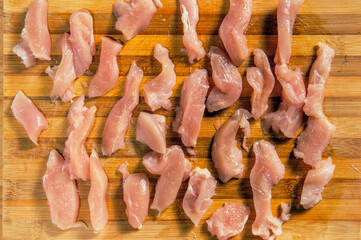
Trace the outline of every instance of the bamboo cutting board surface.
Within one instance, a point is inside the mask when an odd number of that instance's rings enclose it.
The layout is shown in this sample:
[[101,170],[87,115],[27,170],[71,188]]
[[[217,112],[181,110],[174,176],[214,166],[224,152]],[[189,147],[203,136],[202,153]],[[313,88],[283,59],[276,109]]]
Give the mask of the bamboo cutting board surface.
[[[183,183],[175,203],[157,217],[157,213],[151,210],[142,230],[133,230],[128,223],[122,198],[121,176],[116,173],[117,167],[126,160],[130,163],[129,172],[146,172],[140,160],[149,149],[135,140],[136,119],[140,112],[148,109],[142,96],[139,104],[133,114],[132,123],[126,135],[126,147],[109,157],[100,156],[109,180],[107,195],[107,203],[109,210],[109,222],[104,231],[97,235],[93,234],[92,229],[74,229],[63,231],[56,228],[51,222],[41,178],[45,171],[48,155],[51,149],[63,150],[68,123],[66,117],[69,103],[52,104],[49,97],[53,82],[44,72],[46,67],[60,62],[61,57],[54,44],[58,37],[69,30],[68,20],[71,13],[82,8],[88,9],[94,17],[94,30],[97,46],[97,54],[90,70],[95,73],[99,61],[100,37],[105,35],[120,38],[119,33],[114,28],[115,18],[112,14],[113,0],[63,0],[59,1],[49,0],[48,23],[53,43],[52,62],[41,62],[26,70],[10,49],[19,42],[25,16],[30,0],[3,0],[3,43],[3,98],[3,161],[3,212],[2,227],[3,239],[156,239],[211,239],[205,220],[226,201],[242,201],[252,208],[252,212],[243,232],[233,239],[260,239],[252,235],[251,226],[255,218],[249,175],[254,162],[254,155],[244,152],[243,164],[247,165],[242,178],[222,185],[219,181],[213,204],[196,229],[182,210],[182,200],[187,184]],[[302,6],[295,24],[290,67],[299,67],[307,75],[314,58],[318,41],[328,43],[336,52],[325,93],[324,112],[337,129],[323,157],[331,156],[336,167],[334,176],[323,192],[323,200],[311,210],[305,211],[298,207],[299,198],[304,178],[309,168],[291,154],[295,141],[282,138],[271,138],[262,134],[259,121],[251,121],[251,137],[246,145],[251,146],[256,140],[265,139],[273,143],[286,169],[285,176],[273,190],[272,207],[275,216],[281,203],[292,203],[292,219],[283,225],[283,235],[277,239],[361,239],[361,207],[361,130],[359,125],[361,121],[361,4],[360,0],[306,0]],[[164,7],[158,10],[149,27],[134,39],[126,43],[118,59],[120,76],[116,87],[103,97],[95,99],[87,99],[87,106],[96,105],[98,109],[95,125],[86,144],[89,151],[94,148],[101,153],[101,135],[105,120],[111,108],[122,95],[124,78],[133,58],[144,71],[143,85],[160,73],[161,67],[152,55],[153,46],[158,42],[170,49],[170,55],[175,64],[177,80],[172,99],[173,107],[171,111],[158,110],[159,114],[166,115],[169,127],[174,117],[174,108],[178,103],[182,84],[186,76],[197,68],[206,68],[210,71],[209,59],[205,58],[190,67],[186,54],[182,52],[182,27],[177,0],[163,0]],[[252,18],[247,31],[248,44],[251,51],[257,47],[263,49],[272,61],[277,42],[276,16],[277,0],[254,0]],[[216,175],[210,156],[210,148],[216,125],[224,123],[238,107],[250,108],[251,87],[246,83],[245,69],[253,64],[251,58],[238,68],[243,76],[244,88],[240,100],[229,109],[213,114],[206,113],[203,119],[196,149],[197,155],[193,165],[208,168],[215,177]],[[31,143],[24,130],[13,118],[10,108],[13,97],[19,89],[32,99],[49,120],[50,128],[41,134],[38,147]],[[211,45],[221,45],[217,32],[220,24],[229,7],[229,0],[198,0],[200,9],[200,20],[197,29],[207,51]],[[90,224],[87,196],[91,184],[79,181],[79,192],[81,199],[80,219]],[[270,100],[270,111],[275,111],[280,101],[280,87],[277,83]],[[91,76],[83,76],[74,83],[78,94],[87,92],[86,85],[90,80]],[[181,144],[179,137],[168,128],[167,145]],[[151,199],[153,199],[156,176],[151,175]]]

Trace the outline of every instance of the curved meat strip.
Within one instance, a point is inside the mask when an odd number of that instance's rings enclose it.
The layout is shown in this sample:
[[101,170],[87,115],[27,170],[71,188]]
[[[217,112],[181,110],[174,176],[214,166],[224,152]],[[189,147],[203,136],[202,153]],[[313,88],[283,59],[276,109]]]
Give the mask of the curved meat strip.
[[[244,169],[244,165],[242,163],[242,159],[243,157],[242,152],[237,146],[237,141],[235,138],[242,121],[248,122],[247,119],[251,118],[251,114],[247,110],[240,108],[218,129],[215,135],[213,142],[211,154],[212,156],[212,160],[217,170],[219,179],[223,182],[228,182],[232,178],[240,178],[242,174]],[[249,135],[249,125],[244,124],[245,128],[244,130],[245,134],[244,141]]]
[[282,234],[281,227],[282,223],[278,218],[273,217],[271,209],[271,190],[283,177],[285,172],[285,168],[278,156],[273,145],[263,140],[254,143],[253,150],[256,158],[254,166],[251,171],[250,175],[250,179],[253,195],[253,199],[256,213],[256,217],[252,227],[252,233],[264,239],[269,239],[271,237],[270,231],[273,231],[274,236],[278,236]]
[[198,167],[191,171],[187,190],[184,196],[183,203],[183,209],[187,215],[191,220],[195,226],[198,226],[199,222],[211,205],[213,201],[211,198],[214,196],[217,182],[211,174],[207,168],[202,169]]
[[23,39],[22,41],[13,47],[12,51],[23,60],[20,62],[24,64],[26,68],[30,67],[36,64],[36,59],[28,45]]
[[91,81],[89,85],[88,93],[89,97],[98,97],[103,95],[113,88],[116,84],[119,74],[119,70],[117,62],[117,55],[119,54],[123,47],[119,41],[112,40],[111,38],[106,37],[102,37],[101,40],[102,42],[99,65],[97,71]]
[[175,107],[176,116],[172,124],[173,130],[174,132],[178,132],[181,136],[183,144],[187,147],[193,147],[196,145],[199,132],[205,108],[205,101],[209,86],[208,79],[208,75],[207,70],[201,69],[197,69],[190,75],[185,79],[182,89],[179,106]]
[[103,132],[102,145],[102,151],[104,155],[110,155],[116,151],[124,147],[125,143],[124,141],[125,133],[129,126],[133,111],[139,102],[139,86],[141,81],[143,77],[143,71],[137,66],[135,61],[132,61],[129,71],[125,79],[125,84],[123,97],[116,103],[110,112],[106,121]]
[[212,45],[209,52],[209,56],[211,60],[212,72],[212,79],[215,85],[208,96],[206,104],[208,112],[212,112],[220,110],[226,108],[230,106],[238,100],[241,94],[242,90],[242,78],[236,66],[232,62],[228,55],[224,50],[220,48]]
[[168,163],[168,159],[167,154],[165,154],[163,155],[153,151],[151,151],[143,156],[143,160],[142,162],[143,164],[150,173],[153,174],[161,175]]
[[197,0],[179,0],[180,6],[181,16],[181,20],[183,24],[183,30],[184,34],[183,39],[183,43],[187,51],[190,63],[193,64],[195,59],[198,60],[202,59],[206,53],[203,47],[203,44],[198,38],[196,30],[196,27],[199,20],[199,10]]
[[48,129],[49,127],[47,120],[43,114],[39,110],[30,99],[26,97],[24,93],[20,89],[15,96],[11,105],[11,109],[13,114],[15,118],[24,128],[29,138],[34,144],[38,145],[37,140],[42,131]]
[[156,44],[154,51],[154,56],[162,65],[162,72],[155,78],[149,82],[144,85],[143,88],[144,99],[148,106],[154,111],[162,107],[167,110],[170,110],[172,104],[169,98],[170,98],[173,92],[172,90],[176,82],[176,75],[174,69],[174,65],[172,61],[169,57],[169,51],[160,44]]
[[252,10],[252,0],[230,0],[230,6],[229,10],[227,14],[223,20],[219,29],[219,35],[230,57],[235,65],[238,66],[242,64],[248,56],[247,40],[245,36],[245,32],[248,26],[249,22],[251,18]]
[[247,80],[250,85],[254,90],[251,97],[252,113],[254,119],[258,119],[265,113],[268,108],[268,100],[271,93],[274,87],[275,79],[270,67],[270,64],[266,55],[261,49],[255,49],[253,53],[254,53],[254,60],[256,67],[251,67],[247,69]]

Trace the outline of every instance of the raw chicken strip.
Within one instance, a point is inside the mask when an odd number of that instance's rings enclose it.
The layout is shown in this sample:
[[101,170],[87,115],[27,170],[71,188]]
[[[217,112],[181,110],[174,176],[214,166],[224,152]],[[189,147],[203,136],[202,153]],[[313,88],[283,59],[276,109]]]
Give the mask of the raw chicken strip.
[[242,90],[242,78],[236,66],[232,62],[228,55],[224,50],[220,48],[215,46],[211,46],[208,56],[210,57],[212,69],[212,77],[215,87],[211,91],[207,99],[206,105],[208,112],[212,112],[220,110],[226,108],[230,106],[238,100],[241,94]]
[[48,28],[47,17],[48,4],[46,0],[33,0],[30,4],[25,19],[25,25],[21,33],[22,41],[13,48],[13,52],[22,58],[22,62],[26,68],[36,64],[35,58],[42,60],[50,60],[51,48],[51,41],[49,32]]
[[226,202],[224,206],[216,210],[208,220],[206,221],[208,226],[208,230],[212,235],[212,236],[216,235],[219,240],[226,240],[242,232],[245,224],[247,221],[250,213],[250,209],[246,206],[239,202]]
[[211,198],[215,195],[215,191],[217,182],[211,174],[207,168],[202,169],[197,167],[191,171],[190,176],[188,187],[183,200],[183,209],[187,215],[191,220],[195,226],[198,226],[199,222],[211,205],[213,201]]
[[179,0],[181,15],[181,20],[183,24],[183,30],[184,34],[183,39],[183,43],[187,51],[190,63],[193,64],[195,59],[198,60],[202,59],[206,53],[203,47],[203,44],[198,38],[196,30],[196,27],[199,20],[199,10],[197,0]]
[[251,67],[247,69],[247,80],[249,84],[254,90],[251,97],[252,113],[254,119],[258,119],[265,113],[268,108],[268,99],[274,87],[275,83],[275,79],[270,67],[270,64],[266,55],[261,49],[255,49],[253,53],[254,53],[254,60],[256,67]]
[[96,110],[97,110],[95,106],[88,107],[84,106],[84,95],[82,95],[70,106],[69,111],[67,116],[69,123],[68,134],[68,138],[65,144],[64,152],[65,164],[69,169],[70,175],[72,179],[81,179],[85,181],[90,178],[89,165],[89,157],[86,151],[85,146],[85,141],[89,134],[94,124],[95,120],[95,114]]
[[51,219],[53,224],[57,225],[57,227],[63,230],[75,227],[80,227],[85,225],[80,222],[76,222],[79,211],[79,198],[78,191],[75,180],[71,179],[67,168],[64,168],[64,160],[60,154],[55,150],[51,150],[47,164],[47,169],[42,179],[44,192],[45,192],[47,200],[50,210]]
[[123,97],[116,103],[109,114],[107,119],[105,125],[103,132],[102,145],[102,151],[104,155],[110,155],[116,151],[124,147],[125,143],[125,133],[129,126],[133,111],[139,102],[139,86],[141,81],[143,77],[143,71],[137,66],[135,61],[132,61],[128,74],[125,79],[125,84]]
[[[232,178],[241,178],[244,168],[242,162],[243,157],[242,152],[237,146],[237,141],[235,138],[239,128],[242,121],[246,121],[252,116],[247,110],[240,108],[218,129],[215,135],[213,142],[211,154],[212,155],[212,159],[217,170],[219,179],[223,182],[228,182]],[[248,129],[245,129],[245,140],[249,135],[249,129],[249,125],[245,125]]]
[[172,90],[176,82],[176,75],[174,69],[174,65],[172,61],[169,57],[169,51],[160,44],[156,44],[154,51],[154,56],[162,65],[162,72],[155,78],[143,86],[144,99],[148,106],[154,111],[162,107],[167,110],[170,110],[172,104],[169,98],[170,98],[173,92]]
[[129,40],[133,38],[138,34],[148,27],[152,18],[155,13],[157,9],[162,7],[160,0],[132,0],[128,2],[123,1],[119,0],[114,3],[114,7],[113,12],[117,19],[115,26],[116,30],[121,32],[125,40]]
[[128,218],[128,221],[131,226],[135,228],[141,229],[142,225],[146,218],[148,214],[149,203],[150,199],[149,186],[149,181],[148,177],[146,173],[139,173],[129,174],[127,170],[128,162],[124,162],[117,170],[123,174],[123,199],[127,206],[126,210],[126,214]]
[[11,107],[12,112],[15,118],[24,128],[27,134],[30,139],[34,144],[38,145],[37,141],[39,136],[42,131],[48,129],[49,127],[48,123],[45,117],[33,103],[29,98],[28,99],[20,89],[15,96],[13,101]]
[[97,71],[91,81],[89,85],[88,93],[89,97],[98,97],[103,95],[113,88],[117,81],[119,74],[119,70],[117,62],[117,55],[119,54],[123,47],[119,41],[112,40],[111,38],[105,37],[101,37],[102,44],[99,65]]
[[281,219],[283,223],[284,223],[290,220],[291,216],[290,212],[291,210],[291,204],[281,203],[281,208],[282,210],[280,219]]
[[79,77],[83,75],[89,67],[93,60],[93,56],[95,55],[96,51],[94,38],[93,31],[93,19],[91,15],[88,10],[83,9],[75,12],[71,14],[69,21],[70,25],[70,38],[69,38],[74,55],[74,63],[76,76]]
[[301,205],[306,209],[312,208],[315,205],[322,200],[322,193],[326,184],[332,179],[333,173],[335,169],[335,165],[332,165],[332,159],[329,157],[327,160],[321,161],[319,168],[311,169],[307,174],[304,184],[303,190],[301,196]]
[[166,132],[167,128],[166,119],[163,115],[151,114],[145,112],[141,112],[138,117],[137,121],[136,136],[136,140],[143,143],[147,145],[154,151],[163,154],[166,152]]
[[[252,227],[252,233],[265,239],[269,239],[273,237],[281,235],[282,233],[281,227],[282,223],[279,219],[273,217],[271,209],[271,191],[274,185],[276,185],[283,178],[285,171],[285,167],[281,162],[273,145],[263,140],[256,142],[253,146],[253,150],[255,154],[255,164],[250,173],[250,181],[253,193],[253,197],[256,213],[256,217]],[[271,230],[273,232],[274,236],[269,235]]]
[[249,22],[251,18],[252,10],[252,0],[230,0],[230,6],[229,10],[227,14],[223,20],[219,29],[219,35],[230,57],[235,65],[238,66],[242,64],[248,56],[247,40],[245,36],[245,32],[248,26]]
[[205,108],[205,100],[207,92],[209,87],[207,70],[201,69],[197,69],[190,75],[185,79],[182,89],[179,106],[175,108],[176,116],[172,124],[173,130],[174,132],[178,132],[181,136],[183,144],[187,147],[195,147],[200,129],[201,123],[203,116]]
[[90,175],[91,185],[88,197],[89,208],[90,212],[90,217],[93,228],[95,233],[99,233],[104,229],[107,224],[108,220],[108,209],[105,201],[107,188],[108,184],[108,179],[106,174],[103,169],[102,164],[94,148],[91,154],[89,162],[90,166]]

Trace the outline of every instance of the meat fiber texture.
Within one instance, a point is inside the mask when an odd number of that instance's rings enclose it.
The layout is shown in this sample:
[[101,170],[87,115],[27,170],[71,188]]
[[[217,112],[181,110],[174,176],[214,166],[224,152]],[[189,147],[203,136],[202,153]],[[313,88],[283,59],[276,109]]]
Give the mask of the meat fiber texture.
[[242,90],[242,78],[237,68],[233,63],[225,51],[219,47],[211,46],[210,50],[208,55],[211,61],[212,71],[212,79],[215,85],[207,98],[206,106],[208,112],[212,112],[220,110],[229,107],[238,100],[241,94]]
[[126,216],[127,214],[129,224],[134,228],[141,229],[144,222],[148,214],[149,204],[150,199],[149,184],[149,180],[147,174],[143,173],[135,173],[131,174],[127,171],[128,163],[124,162],[117,170],[123,174],[123,199],[127,206],[126,211]]
[[166,152],[166,133],[167,127],[166,120],[165,116],[143,112],[141,112],[138,117],[137,121],[136,136],[136,140],[145,144],[150,147],[154,151],[163,154]]
[[48,129],[49,127],[47,120],[43,114],[39,110],[30,99],[26,97],[24,93],[20,89],[15,96],[11,105],[11,109],[13,114],[15,118],[24,128],[29,138],[34,144],[38,145],[37,140],[42,131]]
[[245,140],[249,137],[250,131],[250,127],[248,121],[249,118],[251,118],[251,114],[247,110],[240,108],[218,129],[214,137],[212,148],[211,152],[212,160],[217,170],[219,179],[223,182],[228,182],[232,178],[241,178],[244,168],[242,161],[243,157],[242,151],[237,147],[237,142],[236,137],[238,130],[241,126],[244,130],[244,148],[245,146]]
[[69,111],[67,117],[69,122],[68,133],[68,138],[65,143],[64,153],[65,161],[65,165],[69,170],[71,179],[81,179],[85,181],[90,178],[89,165],[89,157],[85,147],[85,142],[94,124],[95,119],[96,107],[92,106],[89,108],[84,105],[84,95],[82,95],[70,106]]
[[104,155],[110,155],[125,146],[125,134],[129,126],[133,111],[139,102],[139,87],[140,83],[143,78],[143,71],[137,66],[135,60],[131,64],[129,71],[125,79],[124,93],[122,98],[115,104],[109,114],[107,119],[103,130],[102,147],[102,151]]
[[216,236],[218,240],[226,240],[242,232],[244,228],[244,226],[248,219],[250,213],[250,209],[242,203],[238,202],[226,202],[224,206],[216,210],[212,215],[207,221],[208,229],[212,236]]
[[50,60],[51,48],[51,41],[49,32],[48,28],[47,17],[48,4],[46,0],[33,0],[30,4],[25,19],[25,24],[21,34],[22,41],[18,44],[12,49],[14,53],[18,55],[22,59],[22,63],[27,67],[30,67],[36,64],[36,58],[42,60]]
[[155,78],[143,86],[143,91],[144,99],[146,103],[151,109],[153,111],[160,109],[162,107],[167,110],[171,110],[170,109],[172,105],[170,98],[173,92],[172,90],[176,83],[176,75],[174,69],[174,65],[172,61],[169,57],[169,51],[160,44],[156,44],[154,51],[154,56],[162,65],[162,72]]
[[207,70],[203,69],[197,69],[185,79],[182,89],[181,94],[179,106],[175,108],[176,116],[172,124],[173,131],[179,133],[181,137],[183,144],[187,147],[195,147],[200,129],[203,116],[205,108],[205,101],[209,86],[208,79],[208,75]]
[[247,40],[245,36],[245,32],[248,26],[249,22],[251,18],[252,10],[252,0],[230,0],[230,6],[229,10],[227,14],[223,20],[219,29],[219,35],[225,47],[225,48],[233,62],[237,66],[241,65],[248,57],[248,53]]
[[196,0],[179,0],[181,15],[181,20],[183,24],[183,43],[186,49],[190,63],[193,64],[195,60],[199,60],[203,58],[206,53],[203,47],[203,43],[199,40],[197,35],[196,28],[197,24],[199,20],[199,8]]
[[128,2],[121,0],[119,0],[114,3],[113,12],[117,19],[115,26],[115,29],[121,32],[125,40],[129,40],[133,38],[141,32],[148,27],[157,9],[162,7],[161,0],[132,0]]
[[199,226],[198,225],[200,221],[211,205],[213,201],[211,198],[215,195],[215,191],[217,182],[211,174],[207,168],[202,169],[197,167],[191,171],[187,190],[184,197],[183,202],[183,209],[187,215],[191,220],[195,226]]
[[[282,233],[281,227],[282,223],[278,218],[273,217],[271,207],[271,189],[283,178],[285,171],[285,167],[281,162],[273,145],[263,140],[257,142],[253,144],[253,149],[255,156],[255,163],[250,174],[250,181],[253,194],[253,198],[256,214],[255,222],[252,225],[252,233],[264,239],[269,239],[281,235]],[[271,230],[274,235],[272,237]]]
[[123,47],[119,41],[116,41],[108,37],[102,37],[101,40],[102,42],[99,65],[97,71],[91,81],[89,85],[88,93],[89,97],[98,97],[102,96],[113,88],[115,87],[119,74],[119,70],[117,60],[117,55],[119,54]]

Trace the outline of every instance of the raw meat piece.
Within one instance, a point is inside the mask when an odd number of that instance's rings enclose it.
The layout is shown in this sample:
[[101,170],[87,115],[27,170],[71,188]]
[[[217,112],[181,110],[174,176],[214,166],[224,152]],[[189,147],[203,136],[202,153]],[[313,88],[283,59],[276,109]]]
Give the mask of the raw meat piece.
[[30,139],[34,144],[38,145],[37,141],[39,136],[42,131],[48,129],[49,127],[48,123],[45,117],[33,103],[29,98],[28,99],[20,89],[15,96],[12,103],[11,108],[13,114],[15,118],[24,128],[27,134]]
[[159,153],[164,154],[166,150],[166,132],[167,128],[166,119],[163,115],[151,114],[145,112],[141,112],[138,117],[137,121],[136,136],[136,140],[141,142],[147,145],[154,151]]
[[207,70],[201,69],[197,69],[190,75],[185,79],[182,89],[179,106],[175,107],[176,116],[172,124],[173,130],[174,132],[178,132],[181,136],[183,144],[187,147],[195,147],[200,129],[201,123],[203,116],[205,108],[205,100],[207,92],[209,87]]
[[230,0],[230,6],[229,10],[227,14],[223,20],[219,29],[219,35],[230,57],[235,65],[238,66],[242,64],[248,56],[247,40],[245,36],[245,32],[248,26],[249,22],[251,18],[252,10],[252,0]]
[[173,93],[172,89],[176,83],[176,75],[174,69],[174,65],[169,57],[169,53],[167,49],[163,47],[159,44],[156,44],[154,51],[154,56],[162,65],[162,72],[155,78],[143,86],[144,99],[148,106],[154,111],[162,107],[167,110],[171,110],[170,109],[172,105],[170,99],[169,99]]
[[45,192],[47,200],[50,210],[51,219],[53,224],[57,225],[57,227],[63,230],[71,228],[84,226],[84,224],[80,222],[76,222],[79,210],[79,198],[78,191],[75,180],[71,179],[67,168],[64,168],[64,160],[60,154],[55,150],[51,150],[47,164],[47,169],[42,179],[44,192]]
[[304,184],[303,190],[301,196],[301,205],[306,209],[312,208],[315,205],[322,200],[322,194],[324,187],[332,178],[335,167],[335,165],[332,165],[332,159],[329,157],[328,159],[320,162],[320,166],[309,171],[307,174]]
[[[213,142],[211,154],[212,155],[212,159],[217,170],[219,179],[223,182],[228,182],[232,178],[241,178],[244,168],[242,162],[243,157],[242,152],[237,146],[237,141],[235,138],[242,121],[246,121],[252,116],[247,110],[240,108],[218,129],[215,135]],[[245,128],[244,130],[245,134],[244,140],[249,136],[249,125],[243,124]]]
[[[256,158],[254,166],[251,171],[250,176],[250,181],[252,189],[256,216],[255,220],[252,226],[252,233],[265,239],[281,235],[282,233],[281,227],[282,223],[279,219],[273,217],[271,209],[271,189],[283,178],[285,171],[285,167],[281,162],[273,145],[263,140],[256,142],[253,146],[253,150]],[[271,230],[274,236],[269,235]]]
[[195,226],[198,226],[199,222],[203,216],[207,211],[211,205],[213,201],[211,198],[214,196],[217,182],[210,172],[206,168],[202,169],[198,167],[191,171],[187,190],[184,197],[183,202],[183,209],[187,215],[192,221]]
[[107,188],[108,184],[108,179],[106,174],[103,169],[102,164],[94,148],[91,154],[89,162],[90,166],[90,175],[91,185],[88,197],[89,208],[90,212],[90,217],[93,228],[95,233],[99,233],[104,229],[107,224],[108,220],[108,209],[105,201]]
[[216,210],[208,220],[206,221],[208,226],[208,230],[212,235],[212,236],[216,235],[219,240],[225,240],[242,232],[244,226],[248,219],[250,213],[250,209],[246,206],[239,202],[226,202],[224,206]]
[[236,66],[232,62],[228,55],[224,50],[220,48],[212,45],[209,52],[209,56],[211,60],[212,72],[212,79],[215,85],[208,96],[206,104],[208,112],[212,112],[220,110],[226,108],[230,106],[238,100],[241,94],[242,90],[242,78]]
[[129,126],[133,111],[139,102],[139,86],[141,81],[143,77],[143,71],[137,66],[135,61],[132,61],[132,63],[128,73],[125,79],[125,84],[123,97],[116,103],[109,114],[107,119],[105,125],[103,132],[102,147],[102,151],[104,155],[110,155],[116,151],[124,147],[125,143],[125,133]]
[[128,162],[124,162],[117,170],[123,174],[123,199],[127,206],[126,210],[126,214],[128,218],[128,221],[131,226],[135,228],[141,229],[142,225],[146,218],[148,214],[149,202],[150,198],[149,189],[149,181],[148,177],[146,173],[138,173],[130,174],[127,170]]
[[30,3],[25,19],[25,25],[21,33],[22,41],[13,48],[13,52],[23,59],[22,63],[26,66],[24,67],[29,67],[36,64],[35,58],[42,60],[50,60],[51,48],[51,41],[49,32],[48,28],[47,17],[48,4],[46,0],[34,0]]
[[291,208],[291,204],[281,203],[281,208],[282,210],[280,219],[281,219],[283,223],[289,221],[291,216],[290,212]]
[[89,157],[86,151],[85,146],[85,141],[89,134],[94,124],[95,120],[95,114],[96,110],[97,110],[95,106],[88,107],[84,106],[84,95],[82,95],[70,106],[67,118],[69,122],[68,134],[68,138],[65,143],[64,154],[65,164],[69,169],[71,179],[81,179],[85,181],[90,178],[89,165]]
[[252,113],[254,119],[258,119],[265,113],[268,108],[268,99],[274,87],[275,79],[270,67],[270,64],[266,55],[261,49],[255,49],[253,53],[254,53],[254,60],[256,67],[251,67],[247,69],[247,80],[250,85],[254,90],[251,97]]
[[117,62],[117,55],[119,54],[123,47],[119,41],[112,40],[111,38],[106,37],[102,37],[101,40],[102,42],[99,65],[97,71],[91,81],[89,85],[88,93],[89,97],[98,97],[103,95],[113,88],[117,81],[119,74],[119,70]]
[[129,40],[133,38],[138,34],[148,27],[152,18],[155,13],[157,9],[162,7],[160,0],[132,0],[128,2],[123,1],[119,0],[114,3],[114,7],[113,12],[117,19],[115,26],[116,30],[121,32],[125,40]]
[[183,30],[184,34],[183,39],[183,43],[187,51],[190,63],[193,64],[195,59],[199,60],[204,57],[206,53],[203,47],[203,44],[198,38],[196,30],[196,27],[199,20],[199,10],[197,0],[179,0],[181,15],[181,20],[183,24]]
[[91,15],[88,10],[83,9],[75,12],[71,14],[69,21],[70,25],[70,38],[69,38],[74,55],[74,65],[75,69],[76,77],[80,77],[88,70],[91,63],[96,52],[95,44],[93,32],[93,19]]

